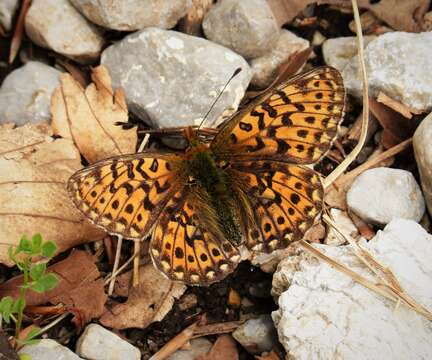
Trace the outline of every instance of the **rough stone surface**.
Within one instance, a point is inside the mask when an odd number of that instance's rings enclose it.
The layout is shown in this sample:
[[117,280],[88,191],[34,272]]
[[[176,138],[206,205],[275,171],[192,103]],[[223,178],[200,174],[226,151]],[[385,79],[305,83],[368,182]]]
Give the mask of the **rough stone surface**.
[[[353,57],[357,55],[357,37],[340,37],[338,38],[334,38],[328,39],[323,43],[322,47],[322,51],[325,63],[330,66],[334,67],[341,72]],[[366,48],[370,41],[376,38],[376,36],[364,36],[364,45]]]
[[77,354],[89,360],[137,360],[141,359],[141,355],[139,349],[138,349],[121,338],[98,324],[89,324],[86,328],[78,340],[76,348]]
[[347,194],[347,204],[350,210],[369,223],[385,225],[395,218],[402,218],[409,219],[419,222],[423,215],[425,210],[424,199],[421,190],[414,177],[409,171],[382,167],[368,170],[364,172],[356,178]]
[[198,356],[202,355],[206,355],[210,350],[213,344],[208,340],[204,338],[198,338],[190,341],[190,348],[182,350],[178,350],[168,357],[167,360],[195,360]]
[[[340,359],[349,360],[368,359],[372,360],[385,359],[429,359],[432,352],[432,327],[430,322],[420,315],[404,306],[395,307],[394,303],[378,295],[327,264],[303,252],[302,256],[288,258],[281,262],[273,280],[274,294],[279,296],[279,309],[272,313],[278,332],[279,339],[287,351],[289,359]],[[432,237],[418,224],[410,220],[398,219],[388,224],[383,231],[379,231],[373,240],[363,246],[373,253],[379,261],[389,267],[394,273],[407,293],[428,309],[432,308],[432,261]],[[353,254],[349,246],[337,247],[322,245],[315,245],[327,255],[343,263],[356,272],[371,279],[369,270],[365,268]]]
[[[359,236],[358,229],[346,213],[347,212],[332,208],[330,212],[331,217],[336,224],[339,230],[345,235],[355,239]],[[324,241],[325,244],[330,245],[337,246],[341,245],[345,243],[345,241],[342,237],[338,235],[338,232],[334,228],[330,226],[328,232],[327,236]]]
[[250,0],[246,1],[238,0],[223,0],[214,5],[207,14],[202,24],[205,35],[208,39],[225,46],[233,50],[246,58],[255,58],[263,55],[267,53],[275,46],[280,34],[279,28],[269,6],[265,0]]
[[432,112],[424,119],[418,128],[417,128],[413,138],[413,144],[414,152],[420,175],[422,188],[424,196],[429,211],[432,215],[432,141],[431,143],[432,135]]
[[104,43],[101,31],[84,17],[70,4],[68,0],[34,0],[29,10],[25,19],[25,26],[26,32],[30,39],[38,45],[50,49],[76,61],[82,63],[94,62],[98,58]]
[[275,77],[276,77],[278,68],[291,56],[295,53],[307,49],[309,46],[309,41],[297,36],[293,33],[287,30],[281,30],[280,36],[276,43],[275,47],[263,56],[251,60],[250,63],[253,75],[251,83],[257,87],[264,88],[271,84]]
[[[370,42],[365,51],[365,60],[371,96],[377,96],[380,91],[416,111],[423,112],[432,110],[432,73],[430,63],[432,56],[432,32],[415,33],[391,32],[382,35]],[[360,98],[362,92],[358,62],[358,58],[353,58],[344,69],[343,74],[344,82],[348,92]]]
[[1,0],[0,3],[0,24],[6,31],[10,31],[12,26],[12,20],[17,9],[18,9],[19,1],[17,0]]
[[233,112],[237,107],[248,85],[251,76],[249,67],[245,60],[230,50],[201,38],[191,36],[173,31],[149,28],[130,35],[104,51],[101,62],[108,67],[115,87],[121,86],[125,91],[127,102],[131,111],[157,128],[192,125],[199,124],[226,83],[238,67],[242,68],[241,72],[232,80],[216,104],[205,122],[205,126],[215,126],[220,115],[227,109]]
[[27,122],[36,122],[50,119],[50,103],[51,95],[54,90],[59,84],[59,78],[61,72],[52,67],[39,62],[32,61],[10,73],[4,80],[0,90],[0,123],[13,122],[18,125],[22,125]]
[[260,354],[265,351],[271,351],[277,343],[276,333],[272,319],[269,315],[261,315],[259,318],[248,320],[234,331],[232,335],[250,354]]
[[192,0],[140,0],[118,1],[94,0],[70,0],[73,5],[85,16],[91,21],[105,28],[123,31],[132,31],[149,27],[155,27],[168,29],[174,27],[179,19],[184,16],[192,5]]
[[27,345],[22,348],[18,353],[21,355],[26,354],[30,355],[32,360],[83,360],[83,359],[64,346],[51,339],[41,339],[37,344],[33,345]]

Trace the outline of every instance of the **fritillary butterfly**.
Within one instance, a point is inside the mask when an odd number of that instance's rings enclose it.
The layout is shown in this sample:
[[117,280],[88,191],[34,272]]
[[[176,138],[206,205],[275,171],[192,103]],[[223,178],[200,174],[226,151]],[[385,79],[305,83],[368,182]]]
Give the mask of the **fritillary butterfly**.
[[208,285],[224,278],[234,270],[240,261],[239,247],[242,243],[253,252],[273,252],[301,239],[322,210],[323,188],[318,173],[302,165],[317,163],[329,149],[336,136],[343,113],[345,93],[342,78],[338,71],[329,67],[321,67],[307,73],[297,76],[254,101],[223,124],[211,143],[201,142],[190,127],[186,132],[190,145],[183,153],[146,152],[119,156],[98,162],[75,173],[68,182],[68,189],[75,204],[92,222],[110,233],[139,241],[151,234],[150,252],[154,265],[170,279],[193,285]]

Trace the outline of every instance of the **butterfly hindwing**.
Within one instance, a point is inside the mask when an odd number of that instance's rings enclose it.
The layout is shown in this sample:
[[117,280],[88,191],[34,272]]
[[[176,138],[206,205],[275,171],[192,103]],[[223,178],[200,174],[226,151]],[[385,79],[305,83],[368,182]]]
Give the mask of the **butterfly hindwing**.
[[150,245],[150,251],[153,262],[156,266],[160,270],[170,279],[184,282],[191,285],[207,285],[221,280],[234,270],[238,264],[240,257],[238,250],[221,234],[216,235],[212,228],[212,224],[206,223],[204,215],[205,209],[199,209],[199,203],[194,197],[193,193],[187,193],[183,191],[175,194],[165,208],[155,227]]
[[274,90],[253,102],[227,122],[213,141],[212,148],[220,159],[251,158],[259,159],[264,158],[299,164],[309,164],[317,162],[329,149],[337,134],[338,126],[343,116],[344,100],[345,95],[342,77],[338,71],[330,67],[321,67],[296,77],[279,86]]
[[75,173],[68,181],[68,190],[76,206],[95,224],[103,228],[108,232],[133,239],[141,239],[146,236],[159,214],[169,200],[173,192],[182,187],[179,175],[174,169],[179,159],[174,156],[164,156],[153,153],[141,153],[129,155],[123,155],[98,162]]
[[229,172],[234,180],[234,188],[237,193],[244,193],[243,199],[247,199],[249,203],[240,207],[239,211],[249,209],[253,216],[242,216],[246,224],[245,244],[249,249],[259,252],[267,252],[286,247],[295,241],[301,240],[305,232],[313,223],[322,210],[323,191],[319,175],[309,168],[302,166],[273,161],[263,160],[259,161],[244,161],[236,163],[232,163]]

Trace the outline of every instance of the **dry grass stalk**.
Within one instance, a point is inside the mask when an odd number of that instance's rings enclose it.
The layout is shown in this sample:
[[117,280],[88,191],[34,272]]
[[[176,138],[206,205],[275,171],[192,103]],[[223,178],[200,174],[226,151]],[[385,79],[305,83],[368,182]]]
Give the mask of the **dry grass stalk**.
[[123,240],[123,236],[118,235],[118,239],[117,243],[115,259],[113,267],[113,275],[110,280],[108,292],[108,295],[111,296],[113,292],[116,276],[117,271],[121,255],[121,249]]
[[18,18],[13,37],[11,43],[9,57],[9,64],[12,64],[19,50],[21,45],[24,32],[24,24],[25,18],[31,4],[31,0],[23,0]]
[[352,0],[352,5],[356,27],[359,61],[363,86],[363,116],[362,127],[359,141],[356,146],[352,151],[336,168],[331,174],[325,178],[323,182],[324,188],[326,188],[332,184],[348,167],[356,158],[361,150],[365,142],[367,134],[369,113],[369,104],[368,83],[364,58],[364,53],[363,51],[364,45],[359,12],[357,4],[357,0]]

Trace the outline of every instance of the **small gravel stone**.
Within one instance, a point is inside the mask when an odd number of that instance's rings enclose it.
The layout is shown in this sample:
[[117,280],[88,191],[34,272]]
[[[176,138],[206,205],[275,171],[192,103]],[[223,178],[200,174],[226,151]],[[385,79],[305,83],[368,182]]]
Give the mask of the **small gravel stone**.
[[250,0],[246,1],[238,0],[222,0],[212,7],[205,17],[202,25],[206,37],[211,40],[227,47],[233,50],[248,59],[265,55],[275,46],[280,34],[280,30],[270,8],[265,0]]
[[19,355],[27,354],[30,355],[32,360],[83,360],[83,359],[64,346],[51,339],[41,339],[37,344],[31,345],[26,345],[19,351]]
[[32,4],[25,19],[25,26],[26,32],[30,39],[38,45],[50,49],[76,61],[82,63],[88,63],[97,60],[104,44],[104,40],[101,31],[84,17],[70,4],[68,0],[33,0]]
[[155,27],[167,29],[174,27],[180,18],[186,14],[192,5],[192,0],[140,0],[118,1],[94,0],[70,0],[73,5],[85,16],[91,21],[105,28],[123,31],[133,31],[149,27]]
[[[354,240],[359,235],[357,228],[355,225],[346,213],[347,212],[332,208],[330,212],[331,217],[337,226],[340,231],[346,236],[352,237]],[[328,245],[338,246],[344,244],[345,242],[344,238],[341,236],[339,234],[333,227],[329,227],[329,230],[327,236],[323,242]]]
[[12,20],[17,9],[18,9],[19,1],[17,0],[1,0],[0,3],[0,24],[6,31],[10,31],[12,27]]
[[423,215],[425,210],[424,199],[421,190],[414,177],[409,171],[398,169],[386,168],[382,167],[368,170],[358,176],[347,193],[347,204],[350,210],[352,211],[365,221],[370,223],[384,225],[396,218],[402,218],[409,219],[419,222]]
[[248,320],[237,328],[231,335],[251,354],[260,354],[265,351],[271,351],[277,342],[276,333],[272,319],[270,315],[261,315],[259,318]]
[[232,81],[214,106],[205,123],[209,127],[216,126],[221,120],[220,115],[225,111],[231,113],[236,110],[239,103],[243,96],[251,77],[250,68],[244,59],[230,50],[207,40],[173,31],[149,28],[130,35],[103,52],[101,62],[108,67],[115,87],[121,86],[125,91],[126,97],[130,110],[156,128],[195,125],[199,124],[222,89],[237,68],[243,69]]
[[[340,37],[338,38],[332,38],[325,41],[322,46],[322,51],[325,63],[330,66],[334,67],[341,72],[353,57],[357,55],[357,37]],[[364,43],[365,49],[370,41],[374,40],[377,36],[364,36]]]
[[89,360],[139,360],[141,357],[140,351],[135,347],[112,332],[97,324],[89,324],[86,328],[78,340],[76,347],[77,354]]
[[[395,303],[383,298],[323,261],[319,260],[304,252],[301,256],[287,258],[281,262],[273,279],[275,295],[280,294],[278,299],[279,309],[272,314],[278,333],[280,341],[291,359],[301,360],[316,359],[342,359],[347,360],[370,359],[429,359],[432,352],[432,328],[429,320],[405,306],[395,307]],[[404,290],[426,308],[432,308],[432,298],[432,237],[419,225],[411,220],[397,219],[391,222],[368,243],[364,242],[362,246],[374,254],[378,261],[392,270]],[[328,256],[344,264],[361,276],[369,277],[371,272],[354,254],[350,246],[313,245]]]
[[251,82],[254,85],[260,88],[264,88],[271,84],[277,75],[277,71],[282,64],[291,56],[295,53],[305,50],[309,47],[309,42],[302,38],[287,30],[283,29],[278,40],[277,41],[275,47],[266,54],[260,57],[251,60],[250,63],[253,75]]
[[429,212],[432,214],[432,147],[431,143],[432,135],[432,113],[425,118],[415,132],[413,139],[413,144],[414,152],[420,175],[422,188],[423,192]]
[[[365,51],[365,60],[370,90],[370,96],[377,96],[380,91],[418,112],[424,112],[432,110],[432,74],[430,62],[432,55],[432,32],[415,33],[397,32],[391,32],[382,35],[370,42]],[[362,98],[362,87],[359,72],[358,60],[355,56],[343,70],[344,83],[348,91],[358,98]]]
[[195,360],[198,356],[202,355],[206,355],[210,350],[213,344],[208,340],[204,338],[198,338],[190,341],[190,348],[183,350],[178,350],[168,357],[167,360]]
[[31,61],[25,65],[11,72],[4,80],[0,90],[0,123],[12,122],[18,125],[22,125],[28,122],[37,122],[50,119],[50,103],[51,95],[54,90],[59,84],[59,78],[61,72],[52,67],[39,62]]

